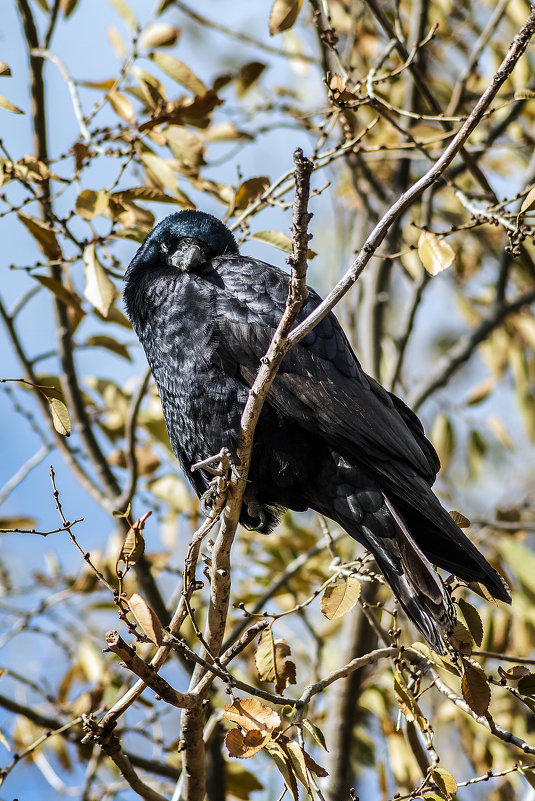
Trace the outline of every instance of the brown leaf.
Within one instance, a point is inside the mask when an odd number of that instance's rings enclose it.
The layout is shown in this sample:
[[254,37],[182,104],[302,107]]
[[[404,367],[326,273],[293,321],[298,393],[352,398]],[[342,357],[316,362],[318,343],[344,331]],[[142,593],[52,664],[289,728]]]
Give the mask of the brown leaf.
[[258,730],[266,734],[270,734],[281,724],[281,719],[278,713],[258,700],[254,699],[236,699],[230,707],[226,706],[223,715],[224,718],[238,724],[243,729],[247,731],[254,729]]
[[139,46],[145,49],[153,49],[157,47],[168,46],[175,44],[181,32],[180,29],[167,23],[157,22],[148,25],[140,37]]
[[329,775],[328,771],[317,763],[307,752],[304,752],[305,761],[307,769],[315,774],[320,777],[323,778]]
[[353,92],[347,89],[346,84],[348,80],[337,73],[334,73],[331,78],[329,84],[329,88],[333,98],[333,100],[347,102],[353,101],[357,99],[357,95]]
[[154,76],[138,67],[132,66],[130,72],[137,78],[139,86],[137,87],[132,86],[127,89],[128,92],[146,104],[146,105],[153,113],[157,113],[167,106],[167,100],[165,88],[161,82]]
[[[508,670],[504,670],[501,666],[498,666],[498,672],[501,678],[504,678],[508,681],[516,683],[521,679],[527,676],[531,675],[529,668],[523,665],[515,665]],[[533,674],[533,678],[535,678],[535,674]]]
[[263,194],[266,189],[270,186],[270,179],[266,176],[261,176],[257,177],[251,178],[241,184],[236,191],[234,203],[236,209],[245,209],[249,204],[251,202]]
[[51,410],[53,423],[54,427],[58,433],[64,436],[70,436],[71,432],[71,424],[68,410],[64,402],[57,398],[50,397],[48,400]]
[[83,142],[76,142],[73,146],[73,150],[75,158],[75,166],[76,172],[80,170],[88,156],[90,152],[88,145]]
[[460,598],[458,603],[470,633],[476,645],[480,648],[483,638],[483,626],[481,618],[477,609],[471,604],[462,598]]
[[59,281],[48,276],[43,276],[32,273],[32,277],[51,292],[68,307],[71,306],[77,310],[80,310],[83,316],[83,312],[81,309],[81,299],[75,291],[68,288]]
[[455,441],[454,430],[449,417],[442,412],[439,412],[432,426],[430,434],[430,438],[439,455],[442,471],[446,470],[451,460],[455,447]]
[[[135,447],[135,458],[138,468],[138,474],[141,476],[147,476],[151,475],[157,470],[161,463],[159,459],[150,446],[145,445]],[[126,455],[124,449],[117,449],[110,454],[107,460],[110,465],[126,468],[127,464]]]
[[423,231],[419,237],[418,246],[418,253],[423,264],[428,273],[434,276],[440,273],[452,264],[455,258],[455,254],[449,243],[442,239],[439,239],[433,232]]
[[69,17],[73,12],[78,4],[78,0],[60,0],[60,7],[65,17]]
[[6,98],[2,95],[0,95],[0,108],[1,108],[16,114],[23,114],[26,113],[12,103]]
[[519,214],[522,214],[528,211],[531,211],[535,206],[535,186],[529,192],[523,201],[520,210]]
[[148,152],[144,152],[139,156],[144,166],[147,180],[161,190],[166,189],[172,194],[176,196],[177,192],[177,178],[171,167],[166,161],[155,154]]
[[132,125],[136,125],[136,116],[134,108],[130,100],[124,95],[114,90],[113,90],[108,93],[108,99],[112,107],[116,114],[127,122]]
[[394,690],[401,710],[408,721],[416,723],[420,730],[424,732],[429,731],[430,727],[417,702],[408,687],[401,671],[396,669],[394,673]]
[[463,661],[464,670],[461,683],[461,688],[463,696],[469,707],[479,716],[483,716],[487,711],[491,698],[491,691],[486,676],[481,668],[476,668],[464,660]]
[[[127,48],[124,40],[120,33],[115,26],[108,26],[107,31],[108,38],[113,49],[118,59],[124,62]],[[115,81],[113,81],[111,86],[115,85]]]
[[496,380],[494,376],[490,376],[472,389],[467,399],[467,405],[475,405],[485,400],[493,391],[496,385]]
[[358,579],[351,575],[346,581],[334,583],[328,586],[322,595],[320,605],[322,613],[330,620],[334,620],[339,618],[346,614],[357,603],[361,590],[361,585]]
[[473,638],[466,626],[461,621],[457,620],[455,624],[453,633],[450,637],[450,643],[454,649],[466,654],[470,654],[471,653],[474,642]]
[[146,201],[176,204],[176,199],[157,189],[145,186],[141,186],[132,188],[115,193],[110,196],[112,198],[116,198],[121,201],[126,200],[139,200]]
[[[288,235],[277,231],[260,231],[252,234],[250,238],[254,240],[261,241],[274,246],[288,253],[292,253],[292,240]],[[307,251],[307,259],[311,260],[318,254],[310,248]]]
[[38,246],[41,251],[48,259],[56,261],[62,258],[62,252],[54,232],[51,229],[48,224],[36,218],[25,215],[19,212],[18,217],[36,241]]
[[291,653],[290,645],[283,639],[273,639],[272,630],[261,632],[258,648],[255,655],[255,659],[258,673],[261,680],[275,683],[275,689],[276,693],[282,693],[288,685],[296,683],[296,667],[294,662],[288,659]]
[[43,162],[28,154],[13,164],[14,176],[24,181],[39,183],[47,181],[51,179],[58,180],[62,180],[50,170],[50,168]]
[[89,347],[96,347],[103,348],[131,362],[131,357],[126,345],[116,339],[116,338],[105,335],[95,335],[87,338],[84,344]]
[[108,0],[112,5],[128,27],[133,31],[135,31],[137,24],[136,18],[132,10],[125,0]]
[[455,523],[462,529],[470,527],[471,523],[469,519],[464,515],[457,511],[453,510],[449,512],[450,516]]
[[238,97],[243,97],[248,91],[257,81],[266,68],[267,65],[261,62],[256,61],[252,61],[241,67],[236,77],[236,90]]
[[256,729],[251,729],[244,732],[239,728],[233,728],[227,734],[225,738],[225,744],[230,756],[237,758],[250,758],[265,746],[272,736],[269,734],[264,734],[260,731]]
[[160,621],[153,611],[139,594],[134,593],[128,601],[128,605],[137,622],[147,637],[155,644],[161,645],[163,641],[163,633]]
[[86,284],[84,292],[85,298],[106,318],[116,294],[116,290],[113,283],[98,260],[95,249],[95,246],[92,244],[87,246],[84,250],[83,256],[85,264],[85,276]]
[[96,190],[85,189],[79,195],[75,204],[75,209],[78,215],[87,221],[101,215],[109,215],[109,198],[105,190],[95,191]]
[[290,29],[296,22],[302,6],[302,0],[275,0],[271,9],[269,21],[269,29],[270,35],[274,35]]
[[535,695],[535,673],[530,673],[530,674],[521,678],[518,683],[518,691],[526,695]]
[[241,799],[243,801],[250,801],[250,796],[252,792],[263,790],[264,786],[253,773],[249,771],[240,764],[233,762],[228,762],[225,766],[225,787],[229,798]]
[[[145,550],[145,541],[142,532],[143,527],[138,519],[130,528],[125,537],[115,565],[116,575],[120,577],[124,576],[124,572],[132,566],[136,564],[143,555]],[[120,571],[119,566],[120,561],[125,563],[125,571]]]
[[11,70],[9,66],[5,63],[1,61],[0,62],[0,76],[6,77],[11,76]]
[[180,126],[169,126],[165,132],[164,136],[171,151],[177,162],[176,168],[186,175],[198,175],[200,167],[205,164],[206,147],[200,137],[193,131],[187,128]]
[[37,526],[36,519],[21,515],[6,517],[0,517],[0,529],[5,529],[9,530],[14,529],[31,529]]
[[150,54],[150,58],[156,63],[159,68],[175,81],[189,90],[196,96],[204,96],[207,92],[207,88],[203,81],[197,77],[193,71],[184,63],[167,53],[155,52]]

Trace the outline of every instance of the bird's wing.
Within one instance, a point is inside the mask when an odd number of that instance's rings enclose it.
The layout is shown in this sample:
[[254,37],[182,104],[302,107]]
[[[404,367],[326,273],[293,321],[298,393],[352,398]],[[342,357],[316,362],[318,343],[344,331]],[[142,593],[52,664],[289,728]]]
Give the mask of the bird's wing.
[[[366,465],[396,484],[409,471],[431,483],[439,467],[438,459],[417,418],[400,400],[392,396],[363,371],[334,315],[330,313],[286,355],[268,396],[269,402],[285,416],[321,437],[342,455]],[[213,265],[224,285],[216,294],[216,315],[219,334],[218,353],[225,362],[234,362],[244,382],[250,386],[256,374],[260,359],[266,352],[285,305],[288,291],[288,276],[276,268],[255,259],[237,256],[214,259]],[[312,289],[299,316],[301,321],[321,302],[321,298]]]

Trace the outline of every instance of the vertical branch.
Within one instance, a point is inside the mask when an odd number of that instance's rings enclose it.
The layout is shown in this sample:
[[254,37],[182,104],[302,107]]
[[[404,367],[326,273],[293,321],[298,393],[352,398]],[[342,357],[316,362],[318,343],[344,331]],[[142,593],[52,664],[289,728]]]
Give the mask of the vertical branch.
[[[209,658],[207,651],[216,656],[220,653],[225,631],[230,596],[231,576],[230,554],[241,511],[241,506],[251,459],[254,433],[264,401],[288,347],[288,337],[307,294],[306,283],[308,231],[310,216],[308,209],[310,178],[313,165],[298,148],[294,153],[295,173],[295,198],[293,210],[292,255],[289,260],[292,271],[289,284],[289,293],[285,310],[266,354],[263,358],[243,411],[237,451],[239,478],[233,478],[229,484],[227,503],[218,535],[213,549],[210,573],[210,598],[203,638],[206,645],[203,656]],[[184,751],[184,774],[181,798],[191,801],[202,801],[205,793],[205,761],[203,735],[204,714],[195,710],[183,710],[181,738]],[[190,686],[192,692],[205,673],[207,668],[197,663]]]

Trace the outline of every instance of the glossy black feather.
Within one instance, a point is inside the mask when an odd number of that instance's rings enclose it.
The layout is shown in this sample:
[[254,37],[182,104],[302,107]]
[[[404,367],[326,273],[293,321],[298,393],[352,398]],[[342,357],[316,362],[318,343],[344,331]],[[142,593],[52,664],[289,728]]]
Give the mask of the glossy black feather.
[[[329,516],[371,551],[405,610],[434,648],[443,651],[443,637],[451,631],[455,616],[449,595],[429,562],[446,569],[466,581],[481,581],[495,597],[509,603],[511,597],[504,582],[446,512],[430,488],[441,465],[415,414],[401,401],[364,373],[335,316],[331,313],[286,356],[270,390],[255,433],[255,445],[241,523],[269,533],[282,509],[304,510],[310,508]],[[126,271],[125,307],[147,356],[158,387],[172,447],[199,496],[208,490],[209,474],[189,472],[191,464],[217,453],[224,446],[235,451],[240,417],[250,387],[284,309],[288,291],[288,275],[271,265],[239,254],[232,235],[219,220],[202,212],[183,211],[166,218],[146,239]],[[312,289],[298,318],[303,319],[322,301]]]

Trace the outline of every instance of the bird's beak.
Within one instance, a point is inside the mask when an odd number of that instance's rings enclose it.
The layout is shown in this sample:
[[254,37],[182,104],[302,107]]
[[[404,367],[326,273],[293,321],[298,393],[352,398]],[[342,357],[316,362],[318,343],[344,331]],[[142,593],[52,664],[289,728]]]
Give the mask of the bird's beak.
[[191,270],[203,263],[203,254],[201,249],[196,243],[188,246],[185,250],[177,249],[169,258],[171,265],[181,272],[186,272]]

